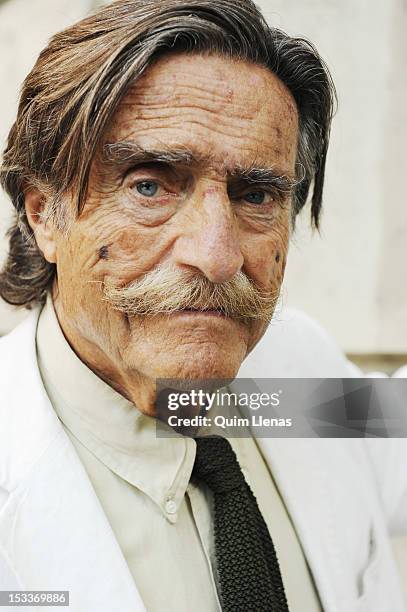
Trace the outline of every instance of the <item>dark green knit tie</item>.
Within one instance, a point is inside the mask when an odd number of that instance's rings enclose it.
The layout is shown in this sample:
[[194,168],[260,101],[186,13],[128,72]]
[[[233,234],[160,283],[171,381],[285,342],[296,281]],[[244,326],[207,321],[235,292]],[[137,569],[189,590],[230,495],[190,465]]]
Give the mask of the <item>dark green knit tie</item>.
[[272,540],[253,494],[245,479],[235,454],[230,444],[226,439],[216,436],[196,438],[197,448],[193,474],[195,478],[204,482],[213,491],[214,501],[214,530],[216,563],[222,608],[223,612],[288,612],[288,608],[279,566]]

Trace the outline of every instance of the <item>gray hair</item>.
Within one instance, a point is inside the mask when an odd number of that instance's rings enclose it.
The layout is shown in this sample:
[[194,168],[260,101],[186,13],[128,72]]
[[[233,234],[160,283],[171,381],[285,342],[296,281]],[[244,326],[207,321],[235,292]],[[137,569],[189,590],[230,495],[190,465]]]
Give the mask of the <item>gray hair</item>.
[[36,244],[29,226],[24,205],[24,191],[30,186],[37,186],[43,194],[46,204],[44,215],[62,229],[66,229],[67,211],[62,197],[68,192],[76,196],[76,215],[80,214],[86,199],[90,167],[104,130],[130,85],[160,56],[173,51],[216,53],[266,66],[288,87],[296,103],[299,115],[297,166],[298,183],[293,196],[294,216],[304,207],[312,186],[311,216],[314,226],[318,227],[321,209],[325,167],[335,96],[335,90],[327,67],[312,44],[304,39],[294,38],[267,24],[258,8],[251,0],[118,0],[54,36],[40,55],[34,67],[24,82],[16,120],[11,129],[0,172],[1,184],[9,195],[16,210],[16,219],[9,231],[9,255],[0,277],[0,296],[10,304],[29,307],[43,301],[55,275],[55,265],[46,261]]

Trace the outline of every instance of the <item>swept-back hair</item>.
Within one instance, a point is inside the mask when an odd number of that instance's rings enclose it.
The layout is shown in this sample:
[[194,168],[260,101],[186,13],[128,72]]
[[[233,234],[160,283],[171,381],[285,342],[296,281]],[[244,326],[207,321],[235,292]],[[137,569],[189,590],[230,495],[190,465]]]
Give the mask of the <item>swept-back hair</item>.
[[294,215],[302,209],[312,186],[311,218],[317,228],[321,209],[325,166],[335,94],[329,71],[313,45],[305,40],[291,37],[278,29],[269,27],[256,5],[250,0],[116,0],[80,22],[53,36],[24,82],[16,120],[10,131],[0,171],[1,184],[9,195],[16,210],[16,219],[9,231],[9,255],[0,277],[0,296],[9,303],[28,307],[43,302],[56,272],[55,265],[47,262],[38,248],[29,226],[24,206],[24,192],[31,186],[37,187],[44,195],[46,203],[44,215],[62,230],[66,227],[67,213],[63,198],[64,194],[74,194],[77,214],[81,212],[86,198],[90,168],[103,132],[128,88],[158,56],[174,51],[218,53],[228,57],[241,59],[266,67],[281,79],[294,97],[299,115],[299,128],[297,162],[298,183],[293,202]]

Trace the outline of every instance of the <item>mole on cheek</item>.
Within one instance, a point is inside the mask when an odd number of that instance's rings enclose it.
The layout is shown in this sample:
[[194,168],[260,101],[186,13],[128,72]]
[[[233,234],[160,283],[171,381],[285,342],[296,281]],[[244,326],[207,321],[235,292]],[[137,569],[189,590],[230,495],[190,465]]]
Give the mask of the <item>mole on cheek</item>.
[[109,256],[109,251],[108,246],[102,246],[99,250],[99,258],[102,259],[107,260]]

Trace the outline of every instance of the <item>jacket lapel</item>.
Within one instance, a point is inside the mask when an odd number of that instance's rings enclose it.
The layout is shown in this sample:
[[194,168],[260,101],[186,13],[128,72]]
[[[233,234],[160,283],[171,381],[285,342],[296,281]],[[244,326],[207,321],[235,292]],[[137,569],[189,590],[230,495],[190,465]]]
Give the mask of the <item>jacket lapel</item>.
[[279,439],[257,438],[258,445],[267,463],[293,522],[317,588],[324,612],[341,612],[351,608],[342,607],[340,602],[349,602],[349,594],[344,589],[344,578],[341,567],[341,549],[337,537],[339,527],[335,521],[330,492],[330,477],[327,478],[326,465],[327,458],[334,453],[332,446],[335,441],[329,440],[331,453],[322,453],[319,445],[325,441],[309,439]]
[[[35,332],[38,313],[33,313],[13,334],[13,341],[4,339],[0,348],[0,356],[7,356],[6,388],[5,403],[8,407],[8,435],[1,446],[0,459],[3,469],[0,473],[0,485],[10,492],[8,500],[0,512],[0,545],[25,589],[70,590],[70,606],[73,611],[102,612],[144,612],[144,607],[129,569],[93,488],[76,452],[51,406],[41,382],[35,355]],[[26,382],[23,387],[15,377],[15,371]],[[3,410],[0,419],[6,418]]]

